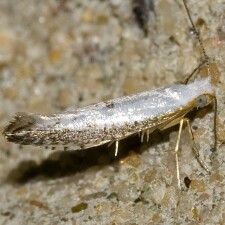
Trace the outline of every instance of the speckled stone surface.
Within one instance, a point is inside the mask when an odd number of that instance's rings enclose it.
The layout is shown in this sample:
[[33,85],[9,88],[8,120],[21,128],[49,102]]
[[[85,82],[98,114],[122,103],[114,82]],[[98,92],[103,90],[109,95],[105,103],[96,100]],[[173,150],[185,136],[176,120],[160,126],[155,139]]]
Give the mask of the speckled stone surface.
[[[114,146],[104,146],[81,151],[56,152],[29,146],[19,146],[7,142],[1,134],[0,139],[0,224],[71,224],[75,225],[92,224],[128,225],[151,224],[225,224],[225,147],[223,143],[225,139],[225,113],[224,109],[225,99],[225,77],[224,73],[225,45],[225,0],[211,1],[199,1],[189,0],[188,4],[194,20],[201,32],[202,39],[207,52],[215,61],[213,68],[219,72],[212,77],[219,80],[217,85],[218,107],[218,135],[219,143],[217,152],[213,155],[210,150],[213,142],[213,107],[209,107],[190,113],[196,141],[200,148],[200,153],[212,172],[209,176],[200,166],[192,153],[187,128],[183,132],[181,148],[179,158],[181,167],[182,191],[177,190],[174,150],[178,127],[150,135],[150,142],[141,143],[138,135],[121,142],[118,158],[114,157]],[[156,0],[155,5],[155,13],[150,13],[148,38],[140,29],[133,15],[131,1],[107,0],[74,0],[0,0],[0,132],[15,112],[21,111],[48,114],[61,111],[70,107],[81,107],[89,104],[180,82],[184,80],[200,62],[201,57],[196,39],[190,35],[190,26],[181,1]]]

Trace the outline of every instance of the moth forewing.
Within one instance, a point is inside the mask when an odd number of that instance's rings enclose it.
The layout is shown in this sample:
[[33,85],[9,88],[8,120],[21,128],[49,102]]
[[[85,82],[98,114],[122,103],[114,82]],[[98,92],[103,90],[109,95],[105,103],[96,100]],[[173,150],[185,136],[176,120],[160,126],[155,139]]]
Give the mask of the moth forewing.
[[[60,145],[65,146],[72,143],[74,150],[101,145],[108,142],[117,141],[125,138],[141,131],[148,131],[152,132],[156,129],[165,129],[176,124],[190,111],[196,107],[202,107],[208,104],[210,100],[204,97],[214,95],[214,91],[210,83],[210,79],[206,79],[186,85],[176,85],[145,92],[130,96],[114,99],[110,101],[110,107],[108,102],[103,102],[71,111],[67,111],[58,114],[50,115],[41,115],[29,113],[18,113],[6,128],[3,133],[8,140],[19,144],[44,145]],[[200,104],[198,99],[201,99]]]

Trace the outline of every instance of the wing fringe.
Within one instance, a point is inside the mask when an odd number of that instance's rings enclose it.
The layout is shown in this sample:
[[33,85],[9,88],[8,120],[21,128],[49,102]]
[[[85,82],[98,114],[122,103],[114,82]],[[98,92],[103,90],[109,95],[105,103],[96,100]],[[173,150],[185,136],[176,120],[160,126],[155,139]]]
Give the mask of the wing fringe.
[[15,134],[21,131],[27,130],[29,129],[36,124],[36,122],[34,114],[31,113],[19,112],[17,113],[16,113],[12,120],[9,123],[5,128],[3,132],[3,134],[8,141],[12,141],[15,142],[17,141],[13,138],[17,136]]

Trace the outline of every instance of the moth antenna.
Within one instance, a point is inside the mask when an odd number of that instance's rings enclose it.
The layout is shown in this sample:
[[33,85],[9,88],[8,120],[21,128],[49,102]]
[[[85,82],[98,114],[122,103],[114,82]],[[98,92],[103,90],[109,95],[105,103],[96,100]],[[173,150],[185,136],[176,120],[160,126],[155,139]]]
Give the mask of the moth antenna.
[[204,63],[206,63],[209,77],[211,77],[211,75],[209,63],[209,57],[206,52],[201,38],[199,33],[194,23],[190,13],[189,9],[187,5],[186,0],[183,0],[183,1],[187,14],[192,27],[193,31],[197,38],[201,48],[202,55],[203,55],[205,59],[204,58]]

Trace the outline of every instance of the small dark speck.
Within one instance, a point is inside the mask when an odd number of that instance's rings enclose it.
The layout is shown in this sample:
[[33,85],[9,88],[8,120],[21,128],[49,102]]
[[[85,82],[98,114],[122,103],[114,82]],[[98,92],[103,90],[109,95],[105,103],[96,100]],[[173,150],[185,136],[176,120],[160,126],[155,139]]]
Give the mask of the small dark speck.
[[2,212],[1,215],[6,216],[10,216],[12,214],[10,212],[6,211],[7,212]]
[[214,147],[209,150],[213,153],[216,152],[216,148]]
[[73,213],[77,213],[84,210],[88,208],[88,204],[84,202],[81,203],[75,206],[71,207],[72,214]]
[[57,148],[53,146],[51,149],[51,150],[55,150]]
[[134,200],[134,202],[135,204],[142,201],[142,200],[139,196],[138,198]]
[[197,23],[196,21],[196,26],[199,26],[200,27],[206,24],[205,20],[201,18],[198,18]]
[[184,179],[184,183],[187,188],[189,188],[191,183],[191,182],[190,178],[186,176]]
[[79,102],[82,102],[83,100],[83,96],[81,94],[78,99]]
[[132,3],[133,12],[135,16],[137,22],[141,29],[144,31],[146,37],[148,34],[148,29],[149,15],[149,11],[155,12],[154,1],[155,0],[133,0]]
[[68,219],[64,217],[62,218],[61,219],[62,222],[67,222],[68,220]]
[[112,102],[105,102],[107,108],[114,108],[114,103]]
[[107,199],[111,200],[112,199],[116,199],[118,202],[118,194],[115,192],[110,193],[107,197]]
[[65,146],[64,149],[64,151],[67,151],[68,150],[68,146]]

